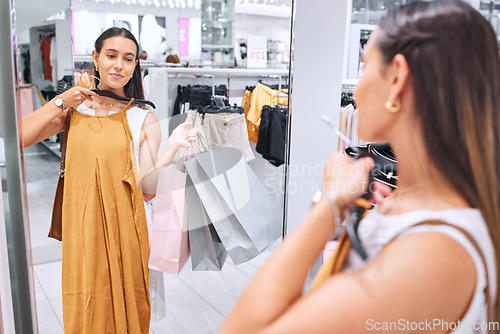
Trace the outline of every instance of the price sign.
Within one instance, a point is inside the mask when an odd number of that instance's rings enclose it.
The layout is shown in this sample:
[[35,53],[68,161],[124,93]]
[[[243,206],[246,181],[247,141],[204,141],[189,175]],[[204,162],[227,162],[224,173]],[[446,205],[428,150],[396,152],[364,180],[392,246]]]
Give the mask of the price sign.
[[249,36],[248,38],[247,53],[248,57],[247,66],[249,68],[267,68],[267,40],[266,36]]

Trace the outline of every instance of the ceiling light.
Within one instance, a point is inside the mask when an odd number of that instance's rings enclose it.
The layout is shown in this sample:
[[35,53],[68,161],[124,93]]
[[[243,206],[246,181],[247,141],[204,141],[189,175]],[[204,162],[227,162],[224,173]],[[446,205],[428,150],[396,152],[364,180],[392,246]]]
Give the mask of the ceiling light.
[[172,9],[174,8],[174,4],[173,0],[168,0],[169,7]]

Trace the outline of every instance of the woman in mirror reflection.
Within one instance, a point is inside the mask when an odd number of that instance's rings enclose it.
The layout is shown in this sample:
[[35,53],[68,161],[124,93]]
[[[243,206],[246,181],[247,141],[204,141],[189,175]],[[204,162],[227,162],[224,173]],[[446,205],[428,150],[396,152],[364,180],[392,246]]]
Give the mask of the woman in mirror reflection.
[[[150,313],[149,280],[148,266],[149,246],[145,204],[155,196],[158,167],[170,164],[179,148],[187,146],[196,139],[197,130],[186,130],[190,123],[180,124],[168,139],[164,151],[157,159],[161,138],[159,121],[154,115],[140,106],[102,96],[81,87],[73,87],[22,120],[22,140],[25,147],[32,145],[63,130],[66,116],[71,112],[67,143],[62,226],[62,294],[64,329],[66,333],[149,333]],[[97,88],[109,90],[121,96],[138,99],[144,99],[139,59],[139,46],[134,36],[127,29],[114,27],[103,32],[96,41],[92,57],[99,83]]]
[[366,188],[368,171],[374,166],[370,157],[354,161],[342,154],[334,154],[325,165],[323,196],[263,267],[245,291],[219,333],[364,333],[368,332],[387,333],[499,333],[498,270],[500,265],[500,62],[496,36],[489,22],[468,4],[462,1],[445,0],[432,2],[412,2],[385,16],[370,38],[364,53],[365,71],[356,88],[355,97],[359,112],[358,133],[365,140],[377,143],[390,143],[398,160],[398,190],[380,202],[360,223],[358,235],[369,257],[365,261],[351,248],[341,272],[331,276],[307,293],[302,293],[309,272],[321,254],[325,245],[336,234],[335,220],[344,207],[350,207]]

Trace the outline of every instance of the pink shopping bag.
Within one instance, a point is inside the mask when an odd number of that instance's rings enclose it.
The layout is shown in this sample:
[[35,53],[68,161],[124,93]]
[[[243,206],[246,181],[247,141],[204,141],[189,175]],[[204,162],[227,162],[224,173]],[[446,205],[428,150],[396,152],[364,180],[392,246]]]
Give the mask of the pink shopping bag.
[[190,255],[187,222],[185,195],[186,174],[178,170],[175,166],[171,165],[160,169],[152,225],[150,233],[150,245],[149,268],[168,273],[177,274],[182,270]]

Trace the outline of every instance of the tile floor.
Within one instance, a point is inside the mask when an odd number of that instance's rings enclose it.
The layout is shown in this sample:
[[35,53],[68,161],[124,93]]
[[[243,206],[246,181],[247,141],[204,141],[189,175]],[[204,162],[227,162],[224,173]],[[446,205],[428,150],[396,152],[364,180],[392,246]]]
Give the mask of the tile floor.
[[[150,333],[159,334],[202,334],[215,333],[229,313],[240,295],[251,279],[279,244],[278,240],[274,245],[257,257],[245,263],[235,266],[229,259],[220,272],[200,272],[192,271],[189,261],[179,275],[160,273],[160,277],[163,278],[164,296],[165,304],[152,302],[156,307],[152,305],[152,319]],[[39,334],[55,334],[64,333],[62,323],[61,270],[61,261],[39,264],[34,266],[36,300]]]
[[[152,319],[150,333],[159,334],[175,333],[182,334],[196,334],[215,333],[222,323],[251,279],[280,243],[280,239],[257,257],[236,267],[229,258],[220,272],[204,272],[192,271],[189,261],[179,275],[166,274],[157,272],[150,277],[160,286],[163,279],[163,291],[159,287],[156,298],[152,296]],[[47,237],[58,170],[59,159],[38,144],[26,150],[25,155],[27,167],[27,188],[29,203],[30,233],[33,252],[34,274],[38,327],[40,334],[55,334],[64,333],[62,323],[61,270],[61,250],[60,243]]]

